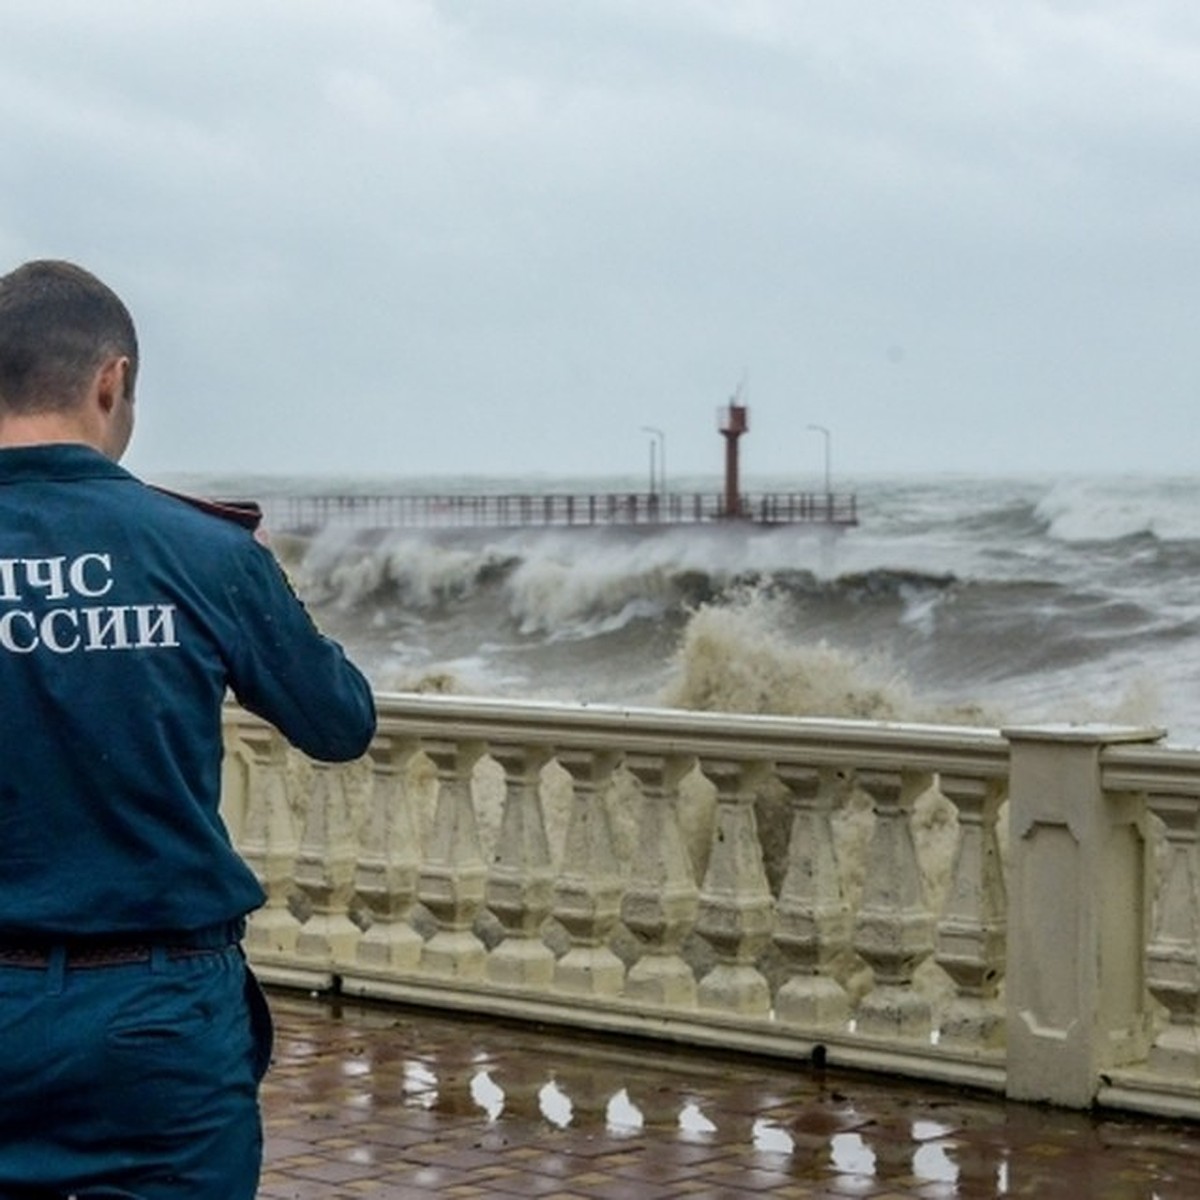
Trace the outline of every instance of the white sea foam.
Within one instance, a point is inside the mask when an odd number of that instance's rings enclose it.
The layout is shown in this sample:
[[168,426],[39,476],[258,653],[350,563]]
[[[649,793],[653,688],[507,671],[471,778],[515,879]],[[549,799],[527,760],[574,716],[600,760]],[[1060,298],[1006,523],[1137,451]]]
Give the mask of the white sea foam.
[[1065,542],[1108,542],[1143,534],[1152,535],[1161,541],[1200,540],[1200,480],[1151,480],[1131,477],[1101,480],[1080,479],[1064,481],[1054,486],[1037,505],[1037,514],[1047,525],[1050,536]]

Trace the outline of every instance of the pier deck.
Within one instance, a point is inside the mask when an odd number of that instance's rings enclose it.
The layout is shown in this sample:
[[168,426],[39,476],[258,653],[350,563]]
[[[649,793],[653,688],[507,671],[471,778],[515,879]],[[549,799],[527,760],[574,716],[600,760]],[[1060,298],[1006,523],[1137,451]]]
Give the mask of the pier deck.
[[267,502],[268,522],[278,530],[305,530],[337,524],[365,528],[406,528],[429,529],[460,528],[564,528],[618,526],[716,526],[741,523],[758,526],[806,526],[842,529],[858,525],[857,498],[853,493],[773,493],[743,494],[735,511],[719,493],[670,494],[640,493],[557,494],[323,495],[277,497]]

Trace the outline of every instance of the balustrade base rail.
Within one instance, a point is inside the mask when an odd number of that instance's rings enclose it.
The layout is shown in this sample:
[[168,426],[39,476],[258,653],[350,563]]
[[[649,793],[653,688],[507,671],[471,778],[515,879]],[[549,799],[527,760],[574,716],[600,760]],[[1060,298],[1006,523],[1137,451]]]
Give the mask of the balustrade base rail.
[[228,709],[224,813],[239,849],[261,879],[269,899],[250,922],[246,948],[268,983],[794,1059],[811,1059],[818,1045],[826,1063],[990,1090],[1010,1098],[1200,1117],[1200,754],[1159,746],[1161,730],[1074,726],[995,730],[569,706],[428,696],[378,696],[381,729],[366,759],[342,768],[307,762],[256,718]]
[[823,1067],[881,1073],[1004,1094],[1005,1078],[1002,1052],[953,1052],[930,1045],[909,1052],[886,1038],[848,1038],[836,1031],[788,1030],[769,1020],[756,1022],[717,1013],[660,1011],[610,998],[602,1001],[579,996],[563,997],[533,996],[520,989],[462,980],[444,981],[418,976],[372,975],[351,969],[349,973],[299,971],[293,966],[252,955],[256,972],[266,985],[315,993],[328,993],[450,1012],[459,1012],[699,1048],[713,1049],[792,1061],[813,1061],[815,1051]]

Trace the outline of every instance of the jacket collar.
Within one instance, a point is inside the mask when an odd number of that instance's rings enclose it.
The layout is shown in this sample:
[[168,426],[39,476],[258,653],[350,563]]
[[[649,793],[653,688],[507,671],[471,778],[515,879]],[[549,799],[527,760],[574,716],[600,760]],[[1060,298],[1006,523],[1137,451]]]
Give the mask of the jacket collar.
[[56,481],[107,478],[132,479],[132,475],[122,467],[91,447],[80,443],[52,443],[28,446],[0,448],[0,485],[32,481]]

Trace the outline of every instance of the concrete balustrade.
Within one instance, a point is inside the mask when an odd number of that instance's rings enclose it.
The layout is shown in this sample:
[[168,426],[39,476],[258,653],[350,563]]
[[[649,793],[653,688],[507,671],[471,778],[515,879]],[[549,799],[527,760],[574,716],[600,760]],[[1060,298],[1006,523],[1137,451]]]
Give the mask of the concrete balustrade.
[[259,973],[272,983],[798,1058],[966,1084],[1029,1100],[1200,1116],[1200,753],[1160,745],[1161,730],[1072,727],[1001,730],[710,714],[398,695],[378,697],[381,731],[365,759],[341,768],[309,763],[243,710],[228,709],[224,809],[234,840],[266,888],[267,904],[251,919],[246,947]]

